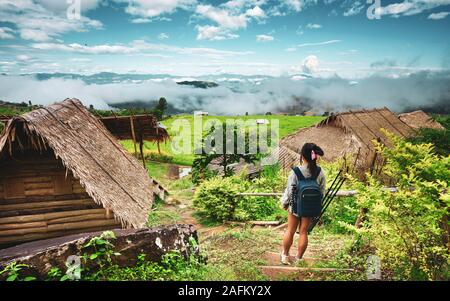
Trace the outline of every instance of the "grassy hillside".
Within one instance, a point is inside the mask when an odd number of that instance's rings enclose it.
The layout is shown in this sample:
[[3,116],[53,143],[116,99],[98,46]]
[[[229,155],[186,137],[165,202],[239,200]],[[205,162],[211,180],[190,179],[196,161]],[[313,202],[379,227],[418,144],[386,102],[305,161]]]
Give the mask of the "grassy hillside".
[[[252,115],[250,116],[209,116],[203,117],[203,122],[213,119],[217,119],[223,122],[230,119],[241,119],[245,120],[254,119],[266,119],[270,122],[275,119],[279,120],[280,139],[298,130],[298,129],[311,126],[324,119],[324,117],[310,116],[288,116],[268,115],[270,116],[262,115]],[[163,154],[173,157],[173,163],[184,165],[191,165],[194,159],[194,154],[184,155],[186,154],[178,155],[173,154],[170,143],[161,145],[161,150]],[[193,141],[194,132],[193,131],[194,117],[191,115],[181,115],[168,118],[161,123],[166,126],[171,136],[173,137],[179,134],[173,131],[172,123],[178,119],[184,119],[188,121],[191,126],[191,141]],[[157,147],[155,143],[146,142],[144,151],[148,154],[157,152]],[[131,140],[122,141],[122,145],[129,151],[134,152],[133,142]]]

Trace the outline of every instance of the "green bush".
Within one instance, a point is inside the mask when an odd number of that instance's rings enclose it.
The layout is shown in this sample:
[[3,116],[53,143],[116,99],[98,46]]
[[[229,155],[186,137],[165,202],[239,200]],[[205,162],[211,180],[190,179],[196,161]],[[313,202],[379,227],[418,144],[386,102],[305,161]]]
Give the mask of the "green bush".
[[450,156],[444,157],[435,154],[431,144],[421,144],[415,145],[405,141],[387,132],[393,146],[389,148],[382,145],[377,145],[378,150],[386,160],[385,174],[397,182],[398,193],[391,193],[383,189],[383,184],[368,174],[368,184],[357,183],[360,194],[356,197],[359,207],[368,209],[362,229],[356,229],[357,233],[370,241],[376,253],[381,259],[385,277],[392,279],[405,280],[430,280],[449,279],[449,269],[450,255],[445,237],[448,237],[444,225],[448,223],[448,215],[450,207],[450,197],[448,191],[448,185],[450,181]]
[[153,161],[165,163],[172,163],[174,158],[173,157],[173,156],[162,153],[161,154],[156,152],[146,152],[144,156],[145,156],[145,159],[149,161]]
[[286,212],[280,208],[279,198],[269,197],[237,196],[239,192],[275,192],[280,191],[285,184],[286,178],[278,167],[268,167],[259,178],[252,180],[248,180],[245,176],[245,171],[241,175],[237,175],[226,178],[215,177],[205,181],[199,186],[194,196],[194,205],[198,213],[203,217],[216,222],[231,221],[270,220],[286,220]]
[[417,144],[432,143],[435,147],[435,153],[445,156],[450,154],[450,130],[446,129],[442,130],[434,129],[424,128],[419,130],[417,134],[409,139],[410,142]]
[[323,226],[327,227],[330,232],[337,234],[343,234],[351,232],[346,225],[354,225],[357,219],[359,211],[358,205],[356,199],[352,197],[346,197],[344,198],[336,198],[330,204],[325,213],[321,219]]
[[198,213],[208,219],[221,222],[234,219],[236,209],[239,203],[239,198],[237,194],[246,190],[246,183],[245,179],[235,176],[231,177],[223,178],[216,177],[205,181],[200,185],[195,194],[193,203]]

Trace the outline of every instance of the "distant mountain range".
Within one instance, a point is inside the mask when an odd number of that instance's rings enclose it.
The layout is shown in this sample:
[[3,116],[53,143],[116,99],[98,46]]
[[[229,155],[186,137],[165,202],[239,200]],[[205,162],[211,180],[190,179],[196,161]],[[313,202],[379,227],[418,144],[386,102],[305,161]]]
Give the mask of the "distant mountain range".
[[[154,81],[173,80],[183,85],[192,85],[201,88],[210,88],[217,87],[219,83],[251,82],[255,83],[272,78],[271,76],[261,76],[257,75],[253,76],[234,74],[229,74],[209,75],[194,77],[190,76],[190,77],[177,76],[166,74],[123,74],[107,72],[95,73],[97,74],[87,75],[68,73],[46,73],[24,74],[20,74],[23,76],[34,76],[41,81],[55,78],[64,79],[81,80],[88,84],[106,84],[123,82],[121,83],[140,83],[146,81]],[[205,84],[200,82],[211,82],[211,84]]]

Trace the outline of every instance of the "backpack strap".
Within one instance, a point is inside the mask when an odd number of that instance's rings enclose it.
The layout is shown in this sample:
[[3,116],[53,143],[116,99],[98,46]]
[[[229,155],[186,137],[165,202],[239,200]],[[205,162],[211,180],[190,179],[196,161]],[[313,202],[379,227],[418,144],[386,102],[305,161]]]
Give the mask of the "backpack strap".
[[[298,180],[302,180],[302,181],[306,179],[302,173],[299,167],[294,167],[296,168],[292,168],[292,169],[296,175],[298,179]],[[321,168],[319,166],[317,169],[317,174],[310,177],[311,178],[315,180],[317,180],[317,179],[321,172]]]
[[319,167],[317,167],[317,171],[316,175],[312,175],[311,178],[313,178],[314,180],[318,180],[317,179],[321,172],[321,168]]
[[296,167],[292,169],[296,175],[298,180],[301,180],[302,181],[306,179],[302,173],[299,167]]

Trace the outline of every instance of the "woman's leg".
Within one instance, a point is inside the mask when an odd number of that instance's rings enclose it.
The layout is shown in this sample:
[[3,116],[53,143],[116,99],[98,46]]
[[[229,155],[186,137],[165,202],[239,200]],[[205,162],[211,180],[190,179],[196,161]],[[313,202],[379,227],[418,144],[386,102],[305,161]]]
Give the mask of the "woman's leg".
[[306,217],[302,217],[299,226],[299,234],[298,249],[298,253],[297,257],[299,258],[303,258],[303,256],[307,248],[308,244],[308,228],[311,221],[311,218]]
[[288,214],[288,222],[287,229],[284,234],[283,243],[283,253],[284,255],[288,255],[291,247],[293,243],[293,238],[300,221],[300,219],[292,214],[290,211]]

